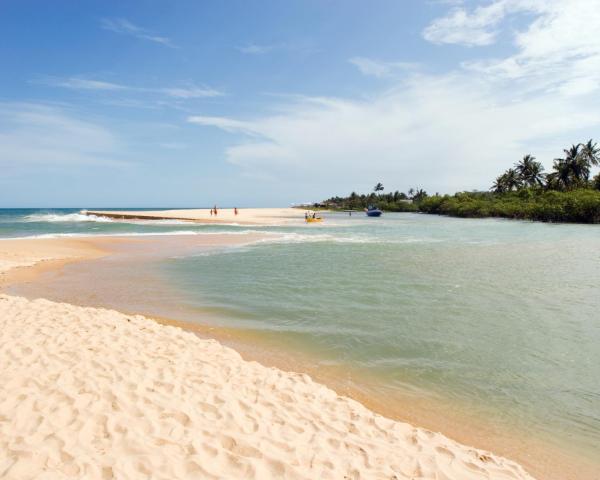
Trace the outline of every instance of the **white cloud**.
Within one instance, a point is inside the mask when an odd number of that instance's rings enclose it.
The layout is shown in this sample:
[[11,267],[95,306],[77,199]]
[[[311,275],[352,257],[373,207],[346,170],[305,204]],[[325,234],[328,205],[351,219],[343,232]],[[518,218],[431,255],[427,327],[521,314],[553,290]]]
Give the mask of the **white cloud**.
[[188,86],[190,87],[183,87],[165,88],[157,90],[160,91],[171,97],[182,99],[202,98],[207,97],[214,97],[221,96],[224,94],[217,90],[207,87]]
[[0,167],[17,170],[34,166],[55,167],[96,165],[103,166],[117,166],[126,164],[119,157],[120,144],[115,135],[104,127],[87,120],[82,120],[65,109],[54,106],[24,103],[0,103]]
[[253,55],[259,55],[268,53],[278,47],[275,45],[264,45],[252,44],[248,44],[237,48],[240,52]]
[[488,45],[494,42],[497,32],[494,27],[504,18],[506,1],[499,1],[484,7],[479,7],[470,15],[465,8],[457,8],[448,16],[437,19],[428,26],[423,32],[424,38],[430,42],[437,43],[461,44],[471,46],[479,46]]
[[204,126],[211,126],[219,128],[229,132],[238,132],[252,135],[255,134],[260,134],[260,131],[255,130],[254,124],[251,122],[245,122],[222,117],[206,116],[188,116],[188,122]]
[[378,78],[390,77],[395,73],[401,70],[402,71],[415,69],[419,66],[415,63],[401,62],[386,62],[364,57],[354,57],[348,60],[349,62],[358,68],[361,73],[368,76],[374,76]]
[[129,35],[139,39],[147,40],[156,43],[172,48],[177,48],[169,38],[155,35],[123,18],[106,18],[101,20],[101,25],[103,29],[112,31],[117,33]]
[[90,90],[105,90],[109,91],[114,90],[121,90],[128,89],[128,87],[114,83],[78,77],[63,78],[51,77],[47,77],[43,79],[32,81],[32,83],[43,84],[51,86],[73,89]]
[[[225,152],[226,158],[247,172],[266,172],[282,181],[328,182],[331,186],[355,184],[368,176],[370,181],[382,179],[401,188],[416,185],[439,191],[488,187],[495,175],[526,153],[533,153],[550,167],[552,159],[567,145],[594,136],[600,127],[600,34],[600,11],[595,0],[556,0],[536,1],[498,0],[460,15],[454,9],[445,23],[436,20],[430,32],[431,39],[473,44],[473,38],[467,41],[449,27],[463,25],[481,43],[493,40],[495,32],[503,28],[502,19],[513,13],[529,12],[528,25],[513,33],[515,52],[504,58],[473,61],[446,74],[421,74],[414,70],[394,80],[393,88],[371,94],[368,99],[346,99],[330,97],[286,99],[276,106],[273,113],[245,120],[216,117],[190,117],[189,121],[200,125],[217,127],[240,136]],[[364,73],[381,77],[390,75],[391,64],[355,57],[353,63]],[[442,35],[442,26],[447,27],[446,35]]]
[[587,94],[596,91],[600,86],[600,13],[597,0],[547,0],[543,2],[508,1],[500,2],[512,11],[528,9],[538,14],[524,30],[515,33],[514,42],[517,49],[516,53],[506,58],[475,61],[464,64],[467,69],[494,77],[498,77],[528,83],[530,89],[540,89],[549,90],[572,96]]
[[266,171],[285,179],[309,178],[317,171],[319,179],[334,182],[358,181],[366,176],[385,177],[389,183],[406,187],[427,182],[426,188],[443,191],[468,188],[485,188],[496,174],[524,153],[536,148],[540,156],[570,141],[576,131],[582,128],[600,125],[600,105],[575,104],[555,95],[545,95],[522,102],[513,101],[509,92],[498,93],[493,85],[458,74],[439,77],[416,76],[393,89],[365,101],[334,99],[321,100],[308,99],[281,107],[284,112],[247,121],[222,118],[191,117],[191,122],[203,125],[211,125],[232,132],[252,135],[252,139],[230,146],[226,152],[228,161],[250,171]]
[[66,78],[52,77],[45,77],[40,79],[34,80],[31,83],[39,84],[76,90],[117,91],[138,92],[160,94],[177,99],[189,99],[221,96],[225,93],[206,86],[199,86],[192,84],[188,84],[184,86],[159,88],[137,87],[81,77],[70,77]]

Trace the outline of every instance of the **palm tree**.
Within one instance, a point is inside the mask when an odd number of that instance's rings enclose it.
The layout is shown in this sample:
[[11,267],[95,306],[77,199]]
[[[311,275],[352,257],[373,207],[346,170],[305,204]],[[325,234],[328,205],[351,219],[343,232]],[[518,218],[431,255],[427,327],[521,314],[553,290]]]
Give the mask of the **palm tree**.
[[532,187],[538,186],[542,186],[544,182],[544,175],[543,171],[544,169],[541,163],[536,161],[532,155],[526,154],[521,161],[515,164],[515,169],[519,176],[522,184]]
[[565,157],[563,158],[555,159],[553,167],[555,171],[551,179],[554,185],[560,188],[568,189],[587,184],[589,177],[591,166],[590,160],[584,155],[581,149],[582,144],[577,144],[563,150]]
[[554,171],[547,176],[547,187],[550,189],[569,189],[573,182],[572,178],[571,165],[566,159],[559,158],[554,160],[553,167]]
[[519,175],[515,169],[511,168],[504,173],[504,180],[505,186],[507,191],[518,190],[521,186],[521,180]]
[[421,200],[427,197],[428,195],[425,190],[421,189],[417,189],[413,196],[413,201],[419,202]]
[[594,165],[595,166],[600,166],[600,149],[598,148],[596,142],[595,144],[591,138],[586,144],[580,144],[582,148],[581,152],[581,156],[586,159],[590,166]]
[[498,176],[492,185],[492,186],[491,190],[496,193],[500,193],[498,194],[504,193],[508,190],[506,184],[506,174],[501,174],[503,175]]
[[374,188],[373,190],[375,193],[384,190],[384,187],[382,183],[378,182]]

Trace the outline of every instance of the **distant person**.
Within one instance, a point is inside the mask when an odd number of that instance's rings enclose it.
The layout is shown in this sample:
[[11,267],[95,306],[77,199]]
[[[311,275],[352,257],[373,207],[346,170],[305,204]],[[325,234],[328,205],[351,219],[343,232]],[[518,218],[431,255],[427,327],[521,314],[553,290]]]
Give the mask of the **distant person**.
[[214,214],[216,217],[217,213],[217,208],[215,204],[214,209]]
[[308,212],[305,211],[304,217],[305,215],[305,220],[309,219],[308,218]]
[[210,212],[211,218],[213,215],[213,210],[211,207]]
[[236,215],[238,215],[238,210],[235,206],[234,209],[234,215],[238,216]]

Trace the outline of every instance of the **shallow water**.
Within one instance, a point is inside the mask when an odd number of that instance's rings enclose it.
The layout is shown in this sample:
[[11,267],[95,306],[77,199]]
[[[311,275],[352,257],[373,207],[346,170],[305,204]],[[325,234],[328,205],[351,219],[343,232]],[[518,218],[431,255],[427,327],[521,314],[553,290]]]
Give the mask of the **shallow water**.
[[413,214],[387,214],[376,220],[362,216],[328,215],[323,225],[264,227],[216,226],[159,223],[82,221],[71,211],[0,214],[0,236],[147,233],[201,235],[222,232],[262,232],[266,236],[250,245],[187,251],[155,258],[154,272],[173,289],[154,300],[168,306],[174,297],[179,307],[188,312],[209,311],[211,323],[263,332],[279,348],[300,351],[324,365],[347,366],[366,373],[386,390],[406,391],[447,402],[503,428],[545,438],[592,458],[598,453],[600,431],[600,226],[558,225],[490,219],[459,219]]

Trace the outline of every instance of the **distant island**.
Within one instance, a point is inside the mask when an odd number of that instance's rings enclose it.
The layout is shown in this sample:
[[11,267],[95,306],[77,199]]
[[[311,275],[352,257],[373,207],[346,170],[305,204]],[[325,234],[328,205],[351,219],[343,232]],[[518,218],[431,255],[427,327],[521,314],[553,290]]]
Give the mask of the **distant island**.
[[384,211],[403,212],[418,212],[472,218],[495,217],[553,222],[600,223],[600,173],[591,176],[592,167],[600,165],[600,149],[590,140],[586,143],[576,144],[565,150],[562,158],[555,159],[550,173],[545,174],[543,165],[531,155],[526,155],[512,167],[496,178],[489,191],[458,192],[453,195],[430,195],[423,189],[411,189],[406,193],[398,191],[383,194],[384,186],[379,182],[370,194],[352,193],[346,197],[333,197],[322,202],[313,204],[312,208],[324,208],[336,210],[361,210],[373,204]]

